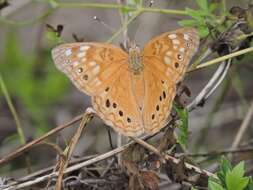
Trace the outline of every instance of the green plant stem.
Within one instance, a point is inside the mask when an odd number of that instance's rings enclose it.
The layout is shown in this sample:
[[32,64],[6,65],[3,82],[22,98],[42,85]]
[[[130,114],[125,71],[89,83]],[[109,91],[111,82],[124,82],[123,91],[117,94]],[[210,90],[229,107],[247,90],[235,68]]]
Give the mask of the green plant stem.
[[116,4],[111,4],[105,3],[107,4],[99,3],[100,4],[96,3],[58,3],[58,7],[61,8],[92,8],[111,9],[122,9],[128,11],[134,11],[147,12],[151,12],[168,14],[187,15],[187,12],[183,10],[162,9],[156,8],[135,7],[128,6]]
[[188,13],[186,11],[182,10],[177,10],[167,9],[151,8],[146,8],[144,7],[140,9],[144,12],[151,12],[155,13],[168,14],[184,15],[188,15]]
[[115,32],[112,36],[113,37],[110,37],[107,41],[107,43],[111,43],[121,32],[125,30],[130,23],[140,14],[142,13],[140,11],[136,11],[138,12],[135,12],[131,18],[126,22],[121,26],[123,27],[119,27],[121,28]]
[[222,0],[221,3],[222,7],[221,7],[223,14],[226,13],[226,0]]
[[59,3],[55,2],[56,6],[55,7],[51,7],[48,11],[44,13],[40,16],[34,19],[25,21],[14,21],[0,16],[0,23],[11,25],[19,27],[34,24],[39,21],[42,20],[50,15],[58,8],[87,8],[106,9],[123,9],[127,11],[147,12],[152,12],[157,13],[168,14],[187,15],[186,11],[182,10],[163,9],[155,8],[136,7],[121,5],[117,4],[113,4],[105,3],[107,4],[99,3]]
[[21,144],[25,144],[26,142],[24,133],[22,128],[21,123],[15,108],[12,102],[9,94],[3,79],[1,73],[0,74],[0,86],[7,103],[10,110],[13,116],[14,120],[15,121],[17,130]]
[[243,34],[237,37],[237,38],[235,39],[240,41],[252,36],[253,36],[253,32],[252,32],[248,34]]
[[188,70],[188,72],[194,71],[200,69],[210,66],[215,64],[226,60],[229,59],[245,54],[253,51],[253,47],[251,47],[238,51],[234,52],[230,54],[220,57],[217,58],[206,62],[200,65],[196,66],[196,68]]

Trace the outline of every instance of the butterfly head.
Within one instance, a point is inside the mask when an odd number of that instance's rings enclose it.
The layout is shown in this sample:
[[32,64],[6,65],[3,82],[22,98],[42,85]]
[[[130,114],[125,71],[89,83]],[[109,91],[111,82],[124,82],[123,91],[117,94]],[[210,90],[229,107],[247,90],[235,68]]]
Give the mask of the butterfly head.
[[142,57],[140,48],[134,43],[132,43],[129,49],[129,66],[130,70],[134,72],[134,74],[139,74],[143,69]]

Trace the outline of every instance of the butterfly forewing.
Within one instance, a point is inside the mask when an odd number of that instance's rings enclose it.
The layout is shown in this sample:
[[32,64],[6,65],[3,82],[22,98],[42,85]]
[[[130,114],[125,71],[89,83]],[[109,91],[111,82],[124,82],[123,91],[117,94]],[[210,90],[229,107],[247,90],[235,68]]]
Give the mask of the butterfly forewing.
[[198,48],[199,44],[199,38],[196,30],[192,28],[183,28],[171,32],[165,33],[153,39],[146,44],[144,48],[144,54],[145,60],[149,60],[144,62],[145,66],[150,66],[158,71],[171,81],[175,83],[179,82],[183,77],[185,72],[192,57],[196,52]]
[[172,105],[176,92],[176,86],[179,81],[183,78],[190,61],[193,56],[196,52],[198,48],[199,44],[199,38],[196,29],[183,28],[175,31],[163,34],[155,38],[148,42],[144,49],[144,69],[145,89],[144,110],[143,114],[144,122],[145,132],[150,133],[154,133],[160,130],[166,124]]
[[68,76],[78,89],[84,92],[89,95],[95,95],[104,89],[106,85],[110,83],[114,79],[114,75],[117,70],[123,65],[127,63],[128,55],[124,51],[117,47],[109,44],[95,43],[72,43],[70,44],[64,44],[57,47],[52,50],[52,55],[57,68],[63,72]]

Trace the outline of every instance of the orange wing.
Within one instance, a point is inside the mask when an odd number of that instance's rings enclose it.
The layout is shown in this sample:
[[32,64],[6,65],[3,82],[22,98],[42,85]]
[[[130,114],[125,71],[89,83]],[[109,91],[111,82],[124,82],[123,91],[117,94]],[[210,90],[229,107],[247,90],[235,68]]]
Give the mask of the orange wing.
[[[133,77],[131,71],[130,73],[127,63],[116,72],[114,76],[114,80],[109,84],[105,90],[95,96],[92,97],[92,103],[94,108],[99,116],[104,120],[106,124],[111,126],[118,132],[126,136],[137,136],[141,135],[144,131],[143,123],[139,105],[138,102],[138,98],[136,98],[138,91],[142,92],[142,89],[137,90],[142,87],[143,83],[138,84],[134,85]],[[134,86],[137,87],[136,91],[133,90]]]
[[124,63],[128,58],[128,54],[119,48],[115,46],[109,44],[95,43],[73,43],[69,44],[64,44],[57,47],[52,50],[52,54],[56,67],[67,75],[79,90],[89,95],[95,95],[100,92],[103,91],[110,82],[110,81],[114,79],[115,72],[119,70],[120,67],[124,65]]
[[169,116],[172,105],[172,103],[176,93],[176,86],[179,81],[183,78],[190,61],[192,57],[198,49],[199,42],[199,38],[195,29],[184,28],[178,30],[163,34],[155,38],[148,42],[144,49],[144,74],[145,88],[144,109],[143,116],[145,131],[148,133],[154,133],[158,131],[166,125],[166,120]]

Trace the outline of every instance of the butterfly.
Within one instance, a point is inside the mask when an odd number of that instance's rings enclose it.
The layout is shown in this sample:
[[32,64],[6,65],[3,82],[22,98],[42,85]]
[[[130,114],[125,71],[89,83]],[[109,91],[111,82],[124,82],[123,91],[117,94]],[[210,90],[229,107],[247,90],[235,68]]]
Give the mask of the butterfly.
[[176,93],[176,86],[182,80],[191,59],[197,51],[199,44],[199,37],[197,31],[193,28],[181,28],[174,31],[162,34],[154,38],[147,43],[142,51],[136,45],[132,45],[127,52],[118,47],[111,44],[91,42],[73,43],[63,44],[56,47],[52,50],[52,56],[57,68],[68,76],[77,88],[91,97],[93,107],[99,117],[108,125],[112,127],[118,132],[126,136],[139,136],[143,134],[154,134],[163,128],[166,124],[172,107],[172,103]]

